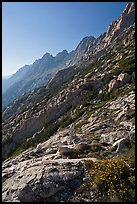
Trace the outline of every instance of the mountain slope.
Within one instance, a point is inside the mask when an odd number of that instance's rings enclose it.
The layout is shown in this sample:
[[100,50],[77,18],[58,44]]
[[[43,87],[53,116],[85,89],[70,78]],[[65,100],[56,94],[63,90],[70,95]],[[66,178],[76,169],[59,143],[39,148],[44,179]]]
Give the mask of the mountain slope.
[[[55,118],[55,120],[66,112],[70,108],[76,103],[77,105],[77,101],[84,100],[84,97],[87,97],[86,93],[87,94],[93,95],[96,100],[101,96],[98,95],[100,90],[105,94],[108,84],[102,82],[104,81],[108,81],[119,75],[123,71],[130,75],[130,79],[134,71],[134,62],[135,58],[134,53],[134,27],[132,26],[130,30],[127,28],[125,32],[128,40],[126,43],[123,34],[119,34],[118,39],[123,37],[123,40],[120,40],[121,44],[115,44],[111,43],[108,47],[104,49],[103,54],[101,56],[102,50],[94,51],[95,53],[91,61],[86,61],[81,65],[79,67],[79,61],[77,65],[59,71],[45,87],[38,89],[32,93],[26,94],[22,97],[18,99],[7,108],[5,110],[3,113],[3,123],[8,123],[7,119],[9,118],[14,120],[15,116],[20,116],[18,115],[24,111],[22,121],[26,122],[24,116],[26,115],[25,112],[30,112],[30,117],[35,115],[30,109],[34,110],[39,116],[43,107],[45,114],[51,110],[53,113],[59,109],[61,113],[58,113],[59,116],[55,117],[54,115],[48,113],[49,116]],[[46,53],[46,61],[47,57],[51,59],[53,57]],[[89,73],[89,79],[85,76]],[[96,61],[96,54],[99,57]],[[40,108],[36,109],[37,105],[39,107],[40,104]],[[16,136],[16,128],[14,131]],[[49,119],[51,123],[53,120]],[[23,131],[26,135],[30,136]],[[73,98],[75,99],[73,103]],[[12,132],[9,131],[11,135]],[[86,65],[90,64],[90,66]],[[37,66],[34,67],[37,68]]]
[[[125,10],[111,28],[113,35],[112,39],[109,30],[98,38],[88,37],[84,38],[76,49],[78,51],[73,53],[75,57],[65,69],[59,70],[45,86],[38,88],[31,92],[17,99],[3,111],[2,118],[2,145],[3,173],[3,201],[15,201],[24,202],[28,201],[39,202],[114,202],[134,202],[135,200],[135,139],[135,25],[132,16],[134,16],[135,8],[133,3],[129,3]],[[131,19],[128,24],[125,24],[125,19]]]

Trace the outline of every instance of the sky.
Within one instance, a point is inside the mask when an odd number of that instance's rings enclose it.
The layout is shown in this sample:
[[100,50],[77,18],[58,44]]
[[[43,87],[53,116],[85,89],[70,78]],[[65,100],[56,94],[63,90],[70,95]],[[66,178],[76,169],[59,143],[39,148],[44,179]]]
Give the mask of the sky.
[[124,9],[128,2],[2,2],[2,76],[7,76],[15,73],[18,69],[27,64],[32,64],[35,60],[41,58],[47,51],[54,56],[59,52],[65,49],[69,52],[75,49],[80,41],[87,36],[92,36],[97,37],[106,31],[111,22],[117,19]]

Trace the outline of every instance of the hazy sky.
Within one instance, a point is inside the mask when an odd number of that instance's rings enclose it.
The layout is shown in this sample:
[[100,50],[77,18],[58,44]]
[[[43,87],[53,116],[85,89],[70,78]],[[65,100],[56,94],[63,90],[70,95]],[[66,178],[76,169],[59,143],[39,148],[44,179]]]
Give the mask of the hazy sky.
[[128,2],[3,2],[2,5],[2,75],[4,76],[12,74],[16,72],[20,68],[26,64],[32,64],[36,59],[41,58],[47,51],[54,56],[59,52],[66,48],[69,52],[74,50],[82,38],[91,35],[97,37],[101,34],[106,31],[109,25],[112,21],[117,19],[124,9],[127,3]]

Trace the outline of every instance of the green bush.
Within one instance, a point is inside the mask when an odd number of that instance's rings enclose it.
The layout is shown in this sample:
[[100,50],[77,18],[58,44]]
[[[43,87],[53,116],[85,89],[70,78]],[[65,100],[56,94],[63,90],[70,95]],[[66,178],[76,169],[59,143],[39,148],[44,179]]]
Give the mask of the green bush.
[[67,127],[69,125],[73,122],[73,118],[72,120],[71,116],[67,115],[64,115],[61,121],[60,127],[63,128]]
[[119,62],[119,67],[117,68],[113,71],[113,75],[119,76],[118,75],[123,72],[124,73],[132,74],[133,71],[135,71],[135,59],[133,58],[127,58],[125,59],[121,59]]
[[[12,152],[11,157],[15,157],[19,155],[23,152],[23,148],[21,147],[18,148]],[[26,149],[24,149],[24,150],[25,150]]]

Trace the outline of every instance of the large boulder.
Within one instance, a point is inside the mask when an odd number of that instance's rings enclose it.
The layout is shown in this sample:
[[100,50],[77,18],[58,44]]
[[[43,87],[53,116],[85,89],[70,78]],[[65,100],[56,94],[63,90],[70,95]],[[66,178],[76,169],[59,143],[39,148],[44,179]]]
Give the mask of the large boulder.
[[129,138],[122,138],[113,143],[112,147],[115,148],[116,148],[116,153],[119,152],[120,152],[125,148],[130,146],[131,142]]
[[110,92],[118,87],[118,81],[115,79],[113,79],[109,82],[108,87],[109,87],[108,92]]
[[118,83],[118,87],[121,87],[128,83],[131,79],[131,76],[129,74],[125,73],[122,73],[118,75],[117,79]]
[[109,82],[108,87],[109,87],[108,92],[110,92],[115,89],[118,88],[119,88],[130,82],[131,78],[132,77],[128,74],[126,73],[122,73],[118,75],[117,79],[113,79]]
[[84,176],[84,170],[83,168],[84,162],[77,159],[60,159],[52,160],[54,159],[49,159],[42,157],[44,158],[32,159],[20,162],[14,160],[5,162],[3,166],[3,179],[2,198],[3,202],[57,202],[66,201],[69,197],[73,195],[74,191],[82,184]]
[[74,148],[71,147],[66,145],[67,146],[63,145],[65,146],[60,146],[58,149],[58,153],[61,155],[69,155],[73,153],[74,152]]

